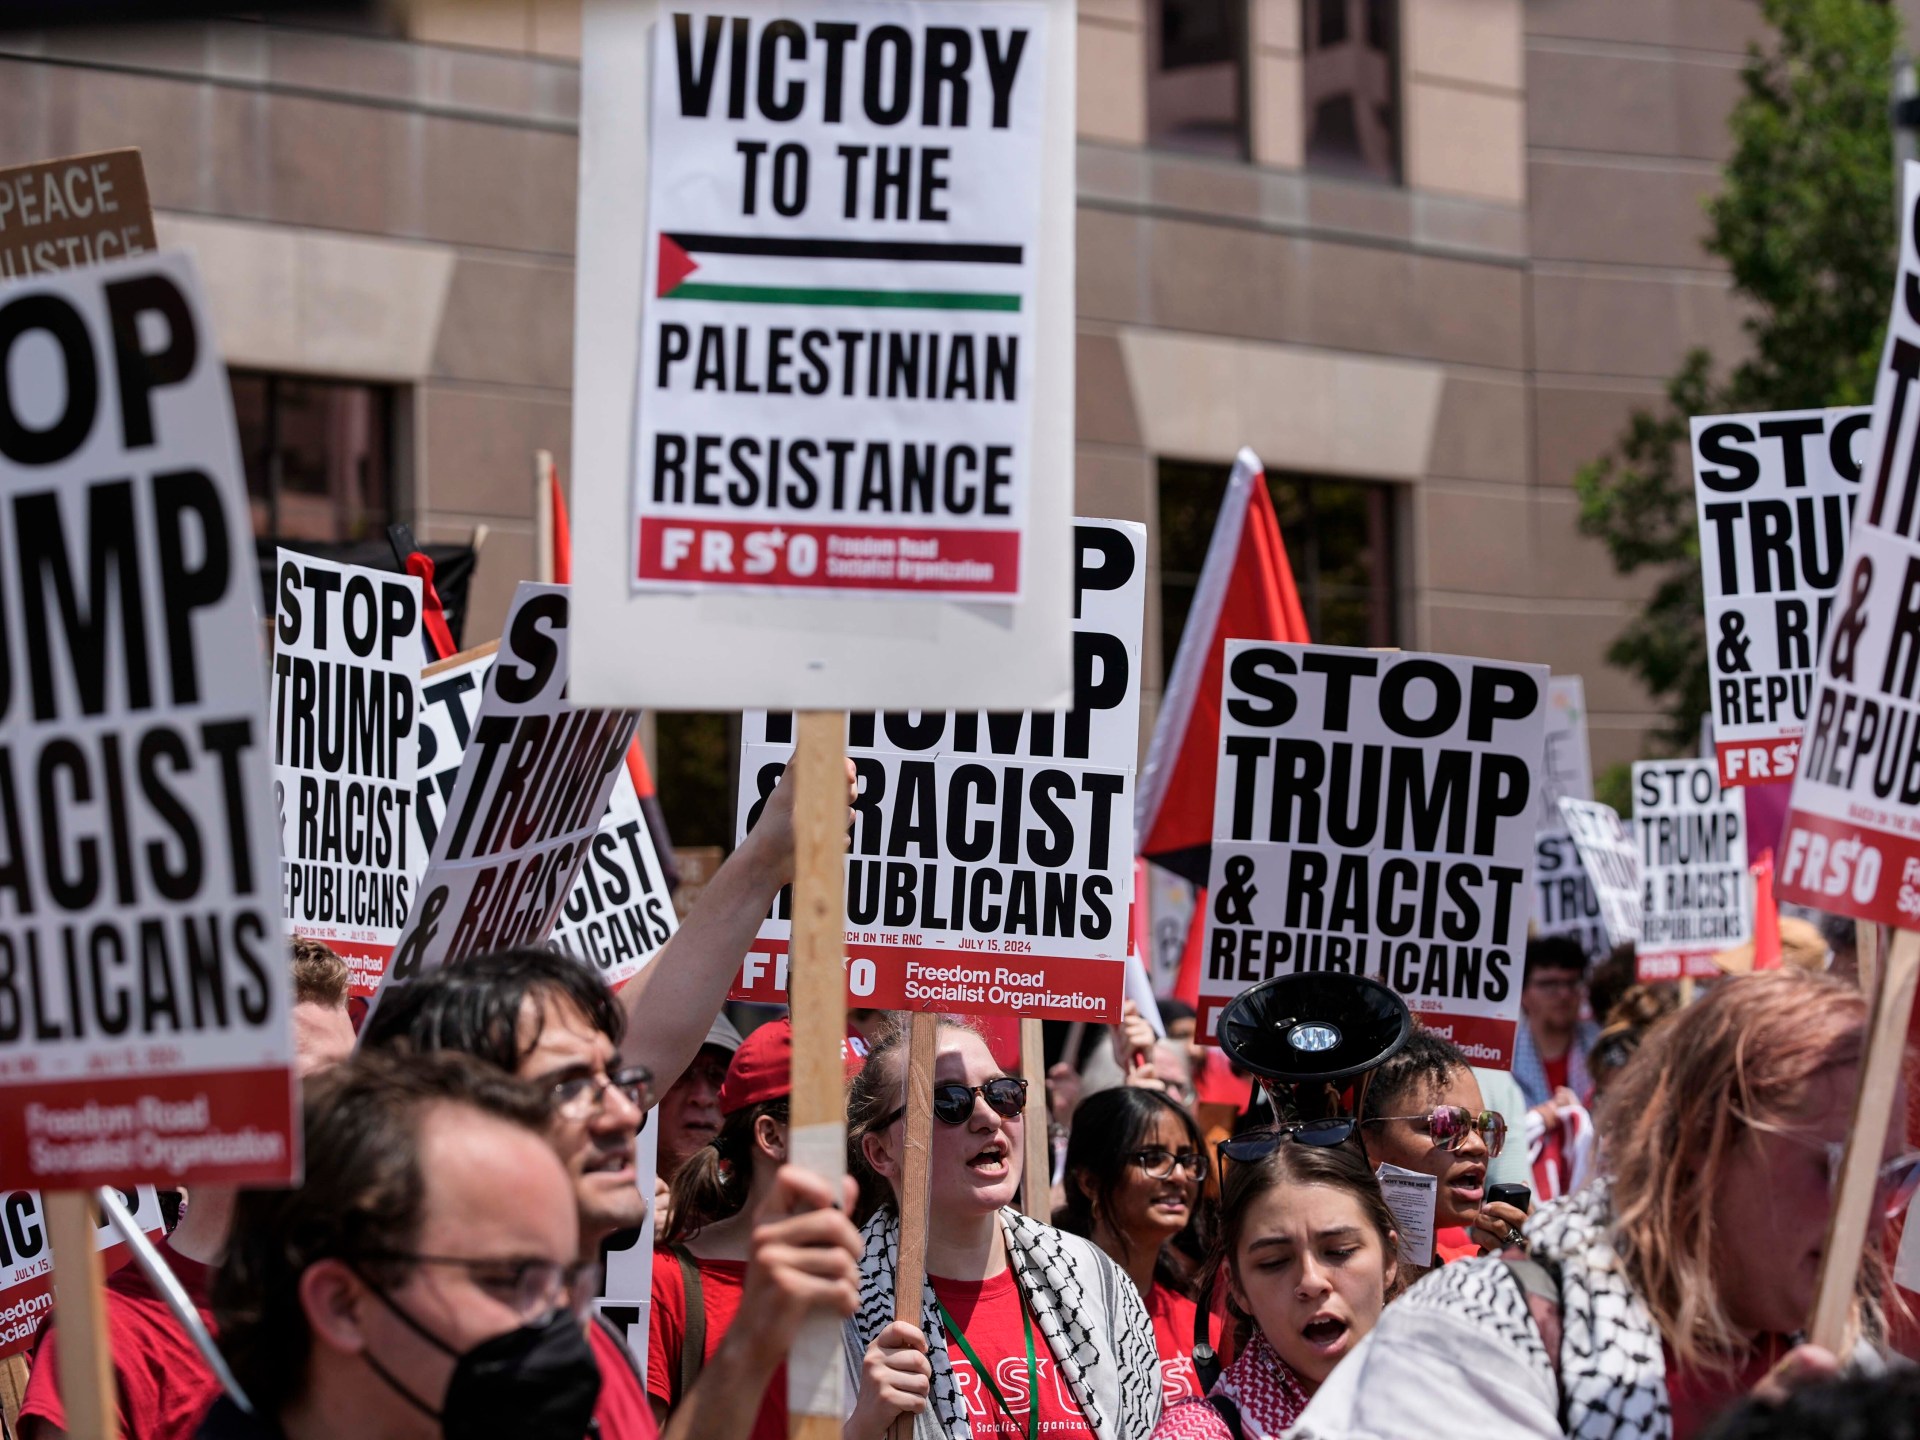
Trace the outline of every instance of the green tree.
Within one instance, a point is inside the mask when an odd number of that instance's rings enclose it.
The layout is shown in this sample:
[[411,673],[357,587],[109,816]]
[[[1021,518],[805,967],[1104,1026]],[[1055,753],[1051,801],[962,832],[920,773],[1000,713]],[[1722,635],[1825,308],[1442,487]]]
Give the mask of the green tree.
[[1690,415],[1868,403],[1891,293],[1896,245],[1889,105],[1899,18],[1884,0],[1761,0],[1761,11],[1777,33],[1771,48],[1754,47],[1744,71],[1744,92],[1729,118],[1734,147],[1720,192],[1708,202],[1707,250],[1728,262],[1733,289],[1748,305],[1748,354],[1721,377],[1706,349],[1694,349],[1668,384],[1661,408],[1636,411],[1613,451],[1582,468],[1575,477],[1583,532],[1602,538],[1621,573],[1653,567],[1658,580],[1645,607],[1609,649],[1608,660],[1639,676],[1667,712],[1662,738],[1678,747],[1690,742],[1709,703],[1707,651],[1688,438]]

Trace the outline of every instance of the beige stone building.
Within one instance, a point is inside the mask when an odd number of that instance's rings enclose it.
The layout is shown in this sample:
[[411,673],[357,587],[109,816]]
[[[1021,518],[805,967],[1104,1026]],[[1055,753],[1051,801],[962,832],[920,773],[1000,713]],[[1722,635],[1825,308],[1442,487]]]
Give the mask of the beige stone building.
[[[1228,462],[1243,443],[1267,462],[1309,606],[1324,638],[1538,660],[1586,676],[1596,766],[1631,757],[1652,717],[1642,691],[1601,659],[1637,594],[1576,529],[1572,477],[1697,342],[1728,352],[1740,333],[1723,275],[1698,244],[1746,48],[1762,31],[1750,0],[1080,0],[1077,481],[1081,511],[1147,521],[1159,576],[1149,628],[1149,687],[1157,687]],[[353,29],[232,19],[144,32],[0,33],[0,164],[130,144],[142,147],[163,237],[198,252],[231,366],[262,533],[350,539],[399,517],[428,539],[463,540],[485,525],[469,635],[483,635],[532,561],[532,452],[567,453],[579,70],[578,0],[446,1]]]

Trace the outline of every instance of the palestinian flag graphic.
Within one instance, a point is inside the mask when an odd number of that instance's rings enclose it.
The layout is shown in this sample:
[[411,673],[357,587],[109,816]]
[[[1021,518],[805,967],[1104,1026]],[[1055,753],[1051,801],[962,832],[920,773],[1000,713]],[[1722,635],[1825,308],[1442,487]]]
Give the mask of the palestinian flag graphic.
[[[660,234],[655,298],[752,304],[859,308],[884,310],[1020,312],[1021,296],[1014,288],[1022,258],[1022,246],[950,242],[846,240],[677,233]],[[878,284],[847,283],[849,266],[847,261],[862,269],[889,267]],[[929,283],[904,285],[890,278],[924,267]],[[969,285],[950,284],[948,276],[977,267],[982,280]],[[996,289],[994,267],[1008,267]]]

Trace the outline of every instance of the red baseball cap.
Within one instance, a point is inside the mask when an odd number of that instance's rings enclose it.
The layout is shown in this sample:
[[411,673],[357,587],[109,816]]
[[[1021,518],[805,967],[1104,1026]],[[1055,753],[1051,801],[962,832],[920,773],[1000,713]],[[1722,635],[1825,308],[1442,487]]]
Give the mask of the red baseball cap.
[[[784,1018],[766,1023],[752,1032],[735,1052],[719,1092],[718,1105],[723,1117],[759,1103],[789,1096],[791,1088],[792,1031],[790,1021]],[[855,1077],[864,1063],[869,1049],[860,1037],[850,1034],[842,1042],[842,1057],[847,1079]]]

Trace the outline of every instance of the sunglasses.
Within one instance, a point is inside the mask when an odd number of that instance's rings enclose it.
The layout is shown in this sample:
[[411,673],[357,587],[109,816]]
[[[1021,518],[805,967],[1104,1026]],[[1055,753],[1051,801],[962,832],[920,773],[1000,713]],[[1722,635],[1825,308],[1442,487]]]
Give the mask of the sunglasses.
[[[973,1114],[976,1097],[984,1099],[991,1110],[1003,1118],[1014,1119],[1023,1115],[1028,1091],[1028,1082],[1021,1078],[1002,1076],[974,1088],[955,1082],[942,1082],[932,1088],[932,1108],[934,1116],[944,1124],[957,1126],[965,1123]],[[890,1113],[874,1127],[875,1131],[885,1130],[906,1113],[906,1106],[902,1105]]]
[[[1874,1207],[1871,1213],[1888,1220],[1896,1219],[1907,1206],[1920,1186],[1920,1152],[1910,1152],[1883,1163],[1877,1170]],[[1844,1144],[1833,1142],[1826,1146],[1829,1196],[1838,1198],[1844,1157]]]
[[1470,1133],[1477,1132],[1483,1137],[1489,1158],[1497,1157],[1502,1151],[1507,1134],[1507,1122],[1498,1112],[1482,1111],[1477,1114],[1459,1106],[1438,1106],[1427,1114],[1373,1117],[1362,1123],[1383,1124],[1392,1121],[1405,1121],[1423,1127],[1440,1150],[1457,1151]]
[[1281,1144],[1290,1142],[1319,1147],[1330,1147],[1345,1143],[1353,1134],[1357,1123],[1353,1118],[1340,1117],[1285,1124],[1254,1131],[1219,1142],[1216,1149],[1223,1159],[1245,1164],[1257,1162],[1272,1154]]

